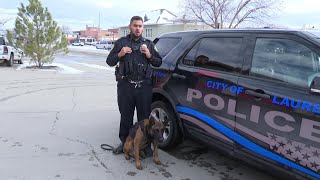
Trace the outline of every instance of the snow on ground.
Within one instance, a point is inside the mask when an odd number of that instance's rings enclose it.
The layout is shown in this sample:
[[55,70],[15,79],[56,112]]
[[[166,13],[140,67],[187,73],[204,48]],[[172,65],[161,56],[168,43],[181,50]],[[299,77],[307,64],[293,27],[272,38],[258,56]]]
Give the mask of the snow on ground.
[[114,68],[102,66],[94,64],[82,63],[76,62],[76,64],[78,64],[93,68],[104,70],[113,71],[114,73],[115,69]]
[[70,51],[74,51],[84,53],[90,53],[101,54],[105,54],[105,55],[109,54],[109,51],[108,50],[100,49],[96,49],[96,47],[94,46],[68,46],[68,47]]
[[[68,47],[71,53],[72,52],[77,53],[75,54],[69,53],[68,56],[78,56],[82,53],[88,54],[102,56],[100,55],[106,56],[110,53],[108,52],[110,51],[101,49],[96,49],[95,46],[70,46]],[[47,63],[43,65],[46,66],[56,66],[59,68],[57,69],[39,69],[39,71],[55,71],[59,73],[68,74],[77,74],[85,72],[69,66],[64,64],[64,63],[59,61],[59,63]],[[72,64],[76,64],[84,66],[91,68],[102,70],[106,70],[109,71],[114,72],[114,68],[112,67],[107,67],[95,64],[79,62],[77,61],[72,61]],[[21,69],[36,65],[34,62],[24,61],[24,64],[21,65],[16,68],[16,70],[21,70]]]
[[63,69],[64,70],[59,71],[60,73],[65,74],[76,74],[83,73],[83,71],[67,66],[64,65],[59,63],[52,63],[51,65],[59,67]]
[[[42,66],[55,66],[59,68],[57,69],[39,69],[39,71],[56,71],[63,74],[77,74],[85,72],[80,70],[79,70],[63,64],[59,63],[46,63]],[[95,64],[82,63],[74,61],[73,63],[76,64],[82,65],[88,67],[97,69],[101,70],[105,70],[114,72],[116,70],[112,67],[107,67]],[[35,66],[35,63],[29,63],[29,61],[24,61],[24,64],[20,65],[15,69],[17,70],[21,70],[21,69],[33,66]]]
[[[83,71],[67,66],[60,63],[46,63],[42,66],[55,66],[59,68],[59,70],[49,69],[40,69],[40,71],[56,71],[63,74],[76,74],[83,73]],[[24,61],[24,64],[21,65],[16,68],[16,70],[21,70],[21,69],[37,65],[34,62]]]
[[21,69],[33,66],[35,66],[35,63],[33,63],[30,61],[23,61],[23,64],[19,65],[16,69],[17,70],[21,70]]

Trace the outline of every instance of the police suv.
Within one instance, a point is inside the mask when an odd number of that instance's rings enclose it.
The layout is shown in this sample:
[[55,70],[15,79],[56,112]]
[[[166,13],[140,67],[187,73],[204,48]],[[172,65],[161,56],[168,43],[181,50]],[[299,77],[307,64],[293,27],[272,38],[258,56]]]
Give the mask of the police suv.
[[154,40],[155,45],[163,59],[162,65],[158,68],[154,67],[154,84],[153,93],[152,116],[163,122],[166,127],[164,134],[165,141],[159,146],[164,149],[173,147],[187,135],[189,135],[232,155],[260,167],[270,167],[286,174],[292,179],[320,179],[320,37],[313,32],[290,30],[264,29],[237,29],[230,30],[187,31],[164,34]]

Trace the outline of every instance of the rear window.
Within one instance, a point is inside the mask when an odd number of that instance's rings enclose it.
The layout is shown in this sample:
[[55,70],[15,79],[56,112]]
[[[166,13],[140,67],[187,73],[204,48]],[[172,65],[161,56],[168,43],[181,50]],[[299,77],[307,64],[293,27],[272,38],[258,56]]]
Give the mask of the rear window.
[[5,42],[3,37],[0,37],[0,45],[5,45]]
[[172,50],[180,43],[181,39],[179,38],[159,38],[161,39],[156,39],[155,42],[156,42],[155,45],[161,57],[163,58]]
[[257,38],[256,45],[254,51],[251,70],[250,71],[250,75],[252,76],[280,81],[302,87],[309,88],[312,81],[315,76],[319,76],[320,70],[320,55],[307,47],[305,45],[290,39],[276,38]]

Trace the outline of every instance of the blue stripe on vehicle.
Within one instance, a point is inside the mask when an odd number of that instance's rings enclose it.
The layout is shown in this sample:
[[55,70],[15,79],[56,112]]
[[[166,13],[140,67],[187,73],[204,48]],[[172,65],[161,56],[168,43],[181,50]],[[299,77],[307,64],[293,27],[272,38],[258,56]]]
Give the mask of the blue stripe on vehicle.
[[178,113],[179,112],[191,115],[205,122],[212,127],[219,131],[226,136],[238,143],[254,152],[264,156],[278,162],[303,172],[317,178],[320,178],[320,175],[313,172],[284,158],[265,149],[259,146],[240,135],[235,132],[232,130],[226,127],[222,124],[208,116],[202,113],[187,107],[180,106],[177,106]]

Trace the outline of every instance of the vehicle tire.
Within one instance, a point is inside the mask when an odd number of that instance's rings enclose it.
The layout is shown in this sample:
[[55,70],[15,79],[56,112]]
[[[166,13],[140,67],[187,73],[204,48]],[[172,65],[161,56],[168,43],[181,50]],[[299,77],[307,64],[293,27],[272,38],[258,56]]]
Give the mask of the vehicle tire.
[[23,52],[21,55],[21,59],[19,60],[19,64],[23,64]]
[[177,119],[171,107],[168,106],[168,105],[161,101],[156,101],[152,103],[151,108],[151,116],[155,117],[156,120],[161,120],[159,121],[163,123],[166,119],[168,120],[168,124],[165,128],[164,135],[163,133],[164,141],[164,142],[158,144],[159,148],[164,149],[169,149],[174,147],[179,143],[181,142],[181,134],[177,120]]
[[10,57],[8,61],[6,61],[7,66],[10,67],[12,66],[13,62],[14,55],[11,53]]

